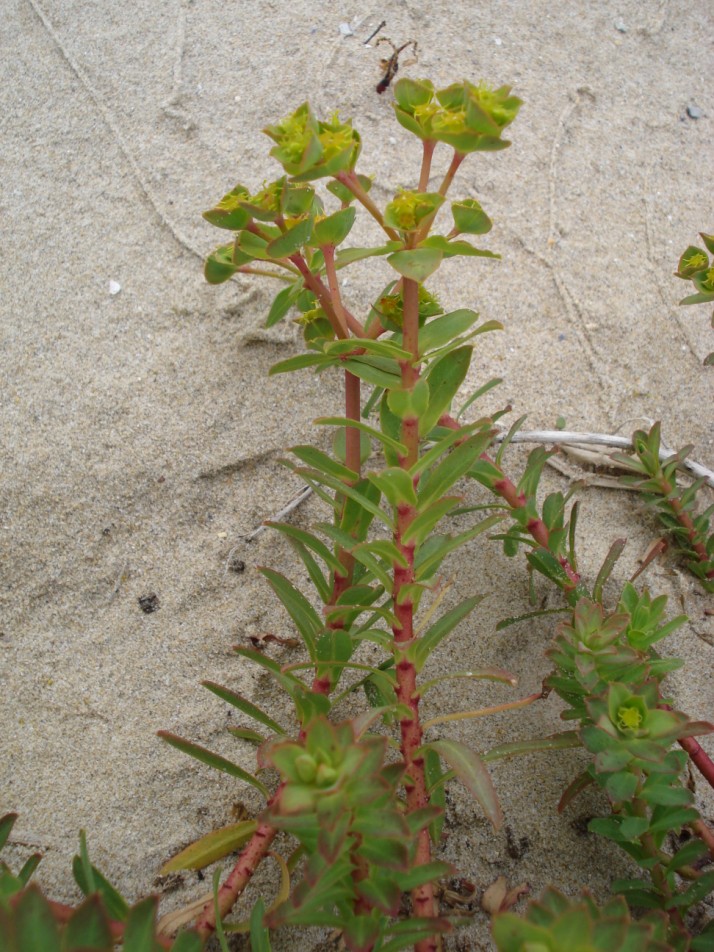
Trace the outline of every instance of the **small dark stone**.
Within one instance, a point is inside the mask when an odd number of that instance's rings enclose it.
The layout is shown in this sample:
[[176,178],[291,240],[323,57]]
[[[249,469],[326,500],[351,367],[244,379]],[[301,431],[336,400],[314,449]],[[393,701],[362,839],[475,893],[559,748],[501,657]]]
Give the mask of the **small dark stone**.
[[245,571],[246,566],[243,560],[242,560],[236,556],[232,556],[229,560],[228,565],[229,570],[235,573],[239,574]]
[[152,592],[139,597],[138,601],[142,611],[147,614],[150,614],[158,610],[160,606],[160,602],[158,596]]

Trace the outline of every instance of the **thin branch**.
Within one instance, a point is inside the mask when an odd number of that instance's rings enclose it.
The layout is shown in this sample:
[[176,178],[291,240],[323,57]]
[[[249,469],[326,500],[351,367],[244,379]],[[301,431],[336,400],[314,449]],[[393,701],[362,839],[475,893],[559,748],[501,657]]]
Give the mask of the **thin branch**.
[[[510,442],[515,443],[552,443],[562,445],[598,445],[616,449],[633,450],[631,438],[599,433],[558,430],[537,430],[535,431],[519,431],[511,437]],[[696,462],[686,459],[681,462],[681,467],[697,479],[703,478],[710,487],[714,488],[714,471]],[[663,463],[674,455],[674,451],[663,445],[660,450],[660,459]],[[508,429],[504,428],[495,437],[495,442],[501,442],[505,437]]]

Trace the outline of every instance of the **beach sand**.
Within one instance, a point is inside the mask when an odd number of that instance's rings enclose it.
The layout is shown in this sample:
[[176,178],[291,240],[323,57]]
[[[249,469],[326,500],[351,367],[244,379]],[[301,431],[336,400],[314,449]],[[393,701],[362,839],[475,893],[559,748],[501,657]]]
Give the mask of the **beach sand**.
[[[390,94],[375,94],[383,49],[364,42],[378,25],[396,43],[418,40],[419,62],[400,71],[444,86],[463,78],[511,85],[524,102],[506,152],[470,157],[452,188],[453,196],[479,198],[495,224],[483,243],[504,260],[452,259],[430,285],[447,308],[471,307],[506,329],[480,338],[464,394],[497,375],[504,383],[481,401],[479,415],[510,403],[529,428],[552,427],[561,415],[570,429],[626,434],[659,419],[668,445],[694,444],[693,458],[713,467],[712,370],[701,363],[713,346],[708,307],[677,308],[689,287],[671,275],[684,248],[714,226],[710,169],[714,165],[713,10],[661,2],[425,2],[389,0],[377,7],[297,0],[291,3],[84,3],[73,0],[7,0],[0,27],[0,88],[2,243],[0,298],[2,405],[0,646],[3,710],[0,810],[20,813],[7,857],[14,863],[42,850],[39,880],[54,899],[77,900],[69,864],[85,828],[92,860],[131,900],[158,890],[165,911],[205,893],[209,885],[190,872],[166,882],[155,878],[164,861],[192,840],[261,806],[256,791],[198,764],[157,739],[157,729],[177,732],[253,769],[255,755],[225,732],[241,716],[199,685],[211,679],[258,700],[279,719],[288,717],[285,700],[231,649],[266,631],[289,637],[291,627],[257,568],[267,563],[303,584],[305,573],[282,538],[267,531],[248,544],[244,537],[286,503],[302,484],[279,463],[290,444],[329,445],[314,417],[340,411],[338,379],[309,372],[268,378],[271,365],[300,351],[300,333],[290,321],[264,329],[272,288],[253,276],[211,288],[202,277],[202,257],[227,238],[200,216],[239,181],[253,189],[281,173],[260,130],[309,98],[317,114],[351,116],[365,143],[358,170],[374,176],[378,203],[418,179],[419,145],[394,121]],[[445,855],[480,892],[501,874],[538,892],[549,882],[572,893],[586,885],[602,898],[616,876],[636,875],[622,852],[584,831],[585,819],[606,809],[597,793],[586,793],[560,817],[555,809],[562,790],[587,762],[581,752],[564,751],[493,765],[507,826],[496,835],[458,784],[449,786]],[[530,610],[523,556],[507,560],[496,543],[479,537],[444,568],[454,582],[445,606],[475,592],[489,596],[433,661],[429,674],[484,665],[505,666],[521,678],[516,690],[456,680],[426,697],[424,715],[496,704],[537,691],[550,668],[544,653],[556,625],[548,618],[496,632],[497,621]],[[714,632],[704,596],[673,554],[649,568],[646,583],[691,619],[662,649],[688,663],[667,682],[677,705],[695,719],[714,717]],[[592,582],[614,538],[629,539],[607,591],[613,598],[661,528],[637,498],[625,491],[584,488],[579,534],[581,572]],[[491,719],[459,722],[447,733],[477,748],[562,729],[559,699]],[[367,262],[345,272],[344,294],[360,314],[388,278],[388,265]],[[478,911],[454,949],[491,948],[486,914]],[[313,497],[288,518],[304,527],[323,517],[324,506]],[[321,937],[275,937],[275,949],[314,949]],[[697,805],[714,822],[713,793],[697,778]],[[548,469],[543,491],[568,488],[568,478]],[[295,661],[296,652],[272,643],[266,650],[280,661]],[[504,461],[518,475],[526,452],[514,447]],[[355,243],[379,241],[367,222],[355,230]],[[537,581],[538,598],[557,608],[556,594]],[[471,505],[487,500],[477,486],[462,491]],[[435,159],[433,185],[444,171],[445,151]],[[139,601],[150,595],[157,610],[146,614]],[[271,869],[256,881],[271,890]]]

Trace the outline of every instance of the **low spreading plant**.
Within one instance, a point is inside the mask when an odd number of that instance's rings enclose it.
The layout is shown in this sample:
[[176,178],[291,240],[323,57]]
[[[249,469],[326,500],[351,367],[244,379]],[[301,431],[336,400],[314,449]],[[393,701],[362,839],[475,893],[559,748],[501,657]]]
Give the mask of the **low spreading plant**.
[[[504,433],[497,424],[505,410],[465,421],[466,412],[498,381],[485,380],[459,410],[453,408],[479,336],[501,327],[467,308],[446,312],[426,283],[448,257],[499,257],[473,243],[493,225],[476,199],[446,200],[458,171],[471,152],[499,152],[522,103],[508,88],[461,82],[436,91],[430,82],[402,79],[394,85],[396,119],[422,144],[417,187],[403,188],[381,209],[370,195],[371,179],[356,170],[363,142],[350,122],[316,117],[307,103],[266,131],[285,174],[255,190],[237,184],[204,218],[232,235],[206,259],[205,278],[216,285],[239,273],[269,276],[282,284],[269,309],[268,327],[295,311],[306,350],[273,366],[271,373],[340,373],[345,405],[315,422],[333,433],[331,453],[312,445],[295,446],[286,464],[323,501],[327,515],[308,530],[284,522],[270,524],[290,542],[311,579],[308,593],[271,567],[260,569],[303,643],[303,660],[284,665],[260,651],[239,646],[235,652],[268,674],[288,703],[275,704],[279,715],[212,681],[204,686],[247,717],[251,724],[230,729],[235,738],[258,747],[256,773],[184,738],[162,731],[163,740],[204,763],[255,787],[266,800],[260,815],[213,832],[168,861],[163,871],[203,867],[240,849],[238,860],[204,903],[172,918],[173,927],[195,921],[196,932],[176,941],[186,951],[215,932],[224,948],[226,931],[249,931],[253,950],[270,950],[270,930],[283,926],[335,928],[351,952],[434,952],[460,920],[440,905],[441,882],[454,871],[439,857],[446,785],[456,780],[466,787],[496,830],[504,818],[487,765],[500,758],[541,750],[582,747],[592,756],[588,767],[564,791],[561,810],[589,784],[603,789],[610,812],[589,826],[625,851],[641,874],[612,884],[619,897],[599,908],[589,896],[569,900],[552,889],[521,918],[503,910],[494,918],[493,937],[502,952],[589,949],[662,952],[712,949],[712,926],[694,935],[687,913],[714,889],[713,840],[682,777],[689,756],[714,786],[714,766],[693,738],[714,728],[672,709],[661,682],[681,662],[660,657],[653,647],[686,621],[682,616],[665,622],[666,599],[626,582],[615,605],[607,606],[604,589],[625,543],[617,541],[592,583],[579,566],[576,551],[577,506],[570,493],[552,492],[540,501],[539,482],[552,451],[535,448],[517,482],[505,469],[504,456],[523,420]],[[470,595],[444,611],[448,583],[441,574],[450,555],[484,532],[501,542],[507,556],[525,550],[528,568],[560,589],[562,621],[548,655],[554,667],[541,693],[482,709],[423,717],[422,701],[435,684],[455,677],[515,684],[515,675],[499,668],[450,671],[426,682],[421,675],[431,656],[478,606],[482,596]],[[697,514],[695,487],[680,489],[674,472],[685,454],[661,460],[659,427],[633,437],[634,455],[621,458],[638,487],[654,503],[700,581],[709,586],[714,572],[708,512]],[[552,692],[563,698],[569,729],[549,737],[516,740],[490,750],[475,750],[442,732],[448,722],[524,707]],[[339,271],[368,258],[384,258],[390,276],[373,302],[356,315],[343,299]],[[279,865],[281,885],[273,902],[257,901],[248,922],[235,924],[227,918],[262,860],[271,855]],[[379,245],[345,246],[360,206],[382,231]],[[23,918],[27,875],[6,893],[0,926]],[[116,900],[84,856],[82,889]],[[450,162],[436,191],[429,191],[436,147],[448,149]],[[459,485],[474,480],[489,494],[483,503],[467,508]],[[669,850],[667,834],[687,826],[694,835],[683,847]],[[347,719],[343,702],[361,696],[363,711]],[[469,513],[474,523],[458,532],[449,520]],[[680,275],[701,283],[701,273],[680,264]],[[441,234],[432,230],[445,212],[451,215]],[[633,921],[624,900],[647,915]],[[547,612],[503,620],[502,628]],[[272,850],[279,833],[282,853]]]

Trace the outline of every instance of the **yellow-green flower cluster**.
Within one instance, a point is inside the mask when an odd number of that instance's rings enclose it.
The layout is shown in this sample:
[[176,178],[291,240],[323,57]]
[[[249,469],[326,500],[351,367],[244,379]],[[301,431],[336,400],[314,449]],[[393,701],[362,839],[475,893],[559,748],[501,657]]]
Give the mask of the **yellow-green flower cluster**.
[[408,232],[416,230],[424,219],[433,214],[440,206],[444,200],[443,196],[435,193],[424,193],[400,189],[397,195],[386,207],[384,219],[386,225],[404,232]]
[[500,150],[511,144],[501,138],[501,132],[515,119],[522,101],[511,94],[508,85],[495,89],[482,82],[476,85],[466,81],[435,91],[430,82],[403,79],[396,82],[394,108],[400,123],[421,138],[445,142],[461,153]]

